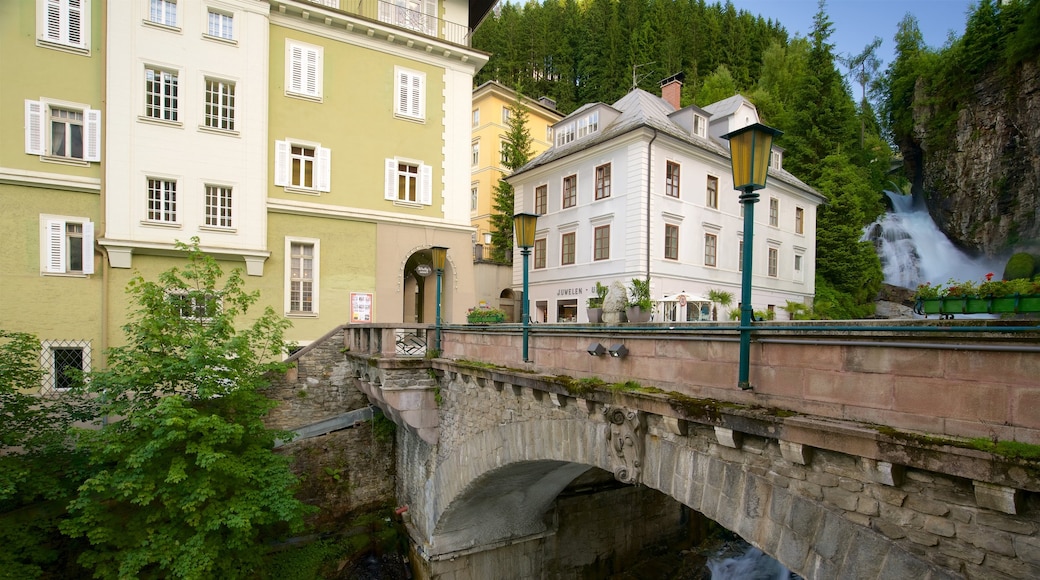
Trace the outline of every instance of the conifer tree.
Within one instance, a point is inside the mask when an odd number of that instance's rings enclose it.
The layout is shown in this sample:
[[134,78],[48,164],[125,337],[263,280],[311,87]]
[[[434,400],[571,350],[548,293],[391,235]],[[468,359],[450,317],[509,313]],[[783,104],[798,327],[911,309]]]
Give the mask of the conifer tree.
[[[514,194],[512,186],[503,179],[499,181],[494,190],[493,211],[491,218],[492,248],[492,259],[499,263],[511,263],[514,243],[513,238]],[[518,90],[516,101],[509,107],[508,131],[503,137],[503,166],[510,172],[526,164],[531,156],[532,139],[527,124],[528,117],[527,108],[523,105],[521,95]]]

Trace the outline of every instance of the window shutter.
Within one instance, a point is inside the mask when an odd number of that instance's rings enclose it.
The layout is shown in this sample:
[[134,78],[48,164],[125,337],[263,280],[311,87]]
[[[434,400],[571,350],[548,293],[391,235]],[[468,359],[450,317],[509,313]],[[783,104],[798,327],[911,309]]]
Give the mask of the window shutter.
[[47,0],[46,11],[46,30],[45,35],[48,40],[59,42],[63,40],[61,32],[62,12],[62,0]]
[[324,192],[330,192],[330,179],[331,175],[330,152],[330,148],[316,147],[316,190]]
[[94,241],[94,223],[87,221],[82,224],[83,231],[82,236],[82,265],[84,274],[94,274],[94,269],[93,249]]
[[295,45],[290,45],[289,51],[288,84],[288,90],[292,92],[303,93],[304,80],[303,79],[303,48]]
[[305,85],[303,88],[303,92],[308,95],[315,96],[319,96],[318,83],[318,76],[319,60],[317,50],[311,49],[304,50],[305,66],[304,72],[305,76]]
[[100,162],[101,152],[101,110],[88,109],[84,111],[86,127],[85,161]]
[[397,94],[396,105],[396,114],[408,115],[409,92],[408,83],[408,79],[409,75],[405,72],[402,71],[398,73],[396,81]]
[[392,159],[385,159],[385,186],[384,199],[393,201],[397,199],[396,182],[396,160]]
[[64,220],[48,220],[46,224],[46,232],[47,258],[46,271],[52,273],[64,273],[66,260],[65,232],[66,226]]
[[37,101],[25,100],[25,152],[29,154],[45,155],[45,149],[44,142],[45,126],[44,115],[45,107],[42,102]]
[[424,164],[420,166],[420,191],[419,200],[421,204],[432,205],[432,167]]
[[275,141],[274,171],[274,182],[276,186],[287,186],[289,182],[289,141]]
[[79,47],[84,47],[82,26],[83,22],[83,8],[82,4],[83,0],[67,0],[68,36],[68,40],[69,44]]
[[437,36],[437,18],[438,14],[437,10],[438,4],[436,0],[426,0],[424,12],[425,16],[424,21],[424,28],[426,33],[432,36]]
[[410,108],[411,114],[418,118],[425,118],[425,103],[423,98],[425,75],[416,74],[412,76],[412,84]]

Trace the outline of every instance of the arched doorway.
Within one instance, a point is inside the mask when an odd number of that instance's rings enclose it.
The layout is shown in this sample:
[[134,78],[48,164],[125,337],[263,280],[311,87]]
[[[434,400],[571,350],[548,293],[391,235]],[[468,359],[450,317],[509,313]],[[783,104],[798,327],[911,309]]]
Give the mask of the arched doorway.
[[500,294],[498,308],[507,314],[505,322],[514,322],[518,321],[520,317],[516,311],[516,302],[512,289],[506,288]]
[[[436,322],[436,291],[437,277],[433,265],[432,251],[427,248],[415,252],[406,260],[404,268],[402,300],[403,321],[407,323],[425,323],[432,324]],[[442,304],[442,319],[445,319],[447,301],[449,294],[447,281],[451,270],[450,260],[445,265],[445,270],[442,276],[441,300]]]

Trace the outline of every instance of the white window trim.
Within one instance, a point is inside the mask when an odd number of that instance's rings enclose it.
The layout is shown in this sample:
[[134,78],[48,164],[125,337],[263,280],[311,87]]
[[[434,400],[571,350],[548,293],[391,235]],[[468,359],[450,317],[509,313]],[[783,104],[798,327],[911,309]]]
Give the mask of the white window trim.
[[[145,85],[144,96],[142,103],[142,112],[138,119],[144,121],[163,125],[182,126],[181,114],[182,110],[181,94],[184,87],[182,80],[182,75],[179,69],[156,64],[145,64],[142,79]],[[149,72],[157,72],[161,74],[168,74],[172,76],[173,85],[176,89],[176,104],[171,110],[176,119],[165,119],[166,110],[161,102],[158,110],[161,115],[157,117],[148,114],[148,99],[150,94],[147,88]],[[162,102],[165,98],[165,93],[167,84],[165,79],[161,75],[159,79],[160,90],[159,97]]]
[[[45,214],[40,214],[40,271],[42,275],[57,275],[81,277],[94,273],[94,225],[88,218],[76,216],[68,216]],[[66,272],[67,256],[66,235],[66,223],[80,223],[83,227],[82,258],[83,270],[79,272]]]
[[[183,207],[181,203],[183,198],[183,193],[180,188],[181,181],[178,177],[167,175],[150,173],[145,176],[144,183],[144,207],[142,224],[149,226],[180,228]],[[173,182],[175,197],[174,206],[175,220],[152,219],[148,217],[149,211],[148,205],[150,201],[149,197],[150,193],[148,189],[150,180],[165,182]],[[165,214],[165,209],[161,211]]]
[[77,348],[83,350],[83,372],[88,374],[91,370],[91,348],[90,341],[62,340],[46,340],[41,342],[40,364],[43,370],[43,375],[41,379],[41,394],[64,393],[67,389],[48,388],[47,385],[57,385],[57,380],[54,371],[54,348]]
[[[202,6],[203,16],[202,37],[208,39],[226,43],[237,44],[237,24],[238,20],[237,15],[234,11],[207,5]],[[227,38],[219,35],[214,35],[209,33],[210,14],[215,14],[226,17],[231,18],[231,37]]]
[[[225,77],[207,74],[202,74],[201,89],[203,94],[202,105],[200,110],[201,116],[199,130],[212,132],[227,135],[238,135],[240,123],[238,101],[239,101],[238,86],[237,80]],[[206,125],[208,86],[208,82],[218,82],[225,86],[230,86],[235,91],[234,98],[235,105],[231,107],[233,129],[226,129]]]
[[[72,163],[99,162],[101,155],[101,110],[91,109],[88,105],[52,99],[43,98],[37,101],[25,99],[25,150],[27,154],[39,155],[42,159]],[[83,111],[83,159],[50,155],[50,132],[48,128],[50,117],[49,110],[53,107]]]
[[[300,42],[290,39],[285,40],[285,95],[299,97],[313,100],[322,101],[323,97],[323,47]],[[294,82],[294,68],[298,68],[299,76],[299,82]],[[307,61],[310,55],[313,55],[314,62],[308,66]],[[294,57],[298,51],[298,60]],[[314,85],[308,90],[310,84]]]
[[90,55],[91,5],[91,0],[81,0],[80,15],[80,43],[70,42],[68,33],[63,34],[61,38],[56,39],[48,37],[48,9],[53,5],[58,11],[60,21],[64,21],[66,25],[61,31],[72,31],[68,25],[70,12],[68,0],[37,0],[37,46],[57,49],[84,55]]
[[145,12],[144,23],[153,26],[173,31],[180,31],[181,13],[181,8],[179,0],[164,0],[168,3],[172,3],[174,7],[174,24],[163,22],[155,21],[151,19],[151,4],[153,0],[144,0],[145,6]]
[[[233,184],[220,182],[206,181],[203,185],[202,215],[200,223],[200,229],[229,233],[237,231],[236,225],[239,219],[237,211],[237,201],[236,188]],[[207,224],[208,196],[208,187],[219,188],[227,188],[230,192],[229,221],[231,222],[231,226],[226,226]],[[221,207],[218,202],[217,209]]]
[[[805,255],[801,253],[796,253],[794,256],[793,269],[795,282],[804,283],[805,263]],[[799,261],[801,266],[799,269]]]
[[394,116],[412,120],[424,121],[426,113],[426,74],[399,66],[395,66],[394,71],[394,100]]
[[[318,143],[293,139],[275,141],[274,182],[276,186],[284,187],[286,191],[311,194],[331,191],[331,150],[323,147]],[[293,145],[311,148],[315,150],[314,186],[310,188],[291,184],[291,149]]]
[[[432,205],[433,184],[432,177],[432,167],[414,159],[397,157],[385,159],[384,174],[384,199],[392,202],[396,205],[412,206],[425,205]],[[417,201],[403,200],[399,198],[397,173],[399,163],[405,163],[418,166]]]
[[[284,286],[283,290],[284,298],[284,312],[286,316],[295,317],[317,317],[319,313],[320,259],[320,240],[315,238],[291,237],[286,236],[284,247]],[[291,247],[292,243],[309,244],[314,248],[313,257],[312,278],[313,282],[312,291],[312,310],[308,312],[291,312]]]

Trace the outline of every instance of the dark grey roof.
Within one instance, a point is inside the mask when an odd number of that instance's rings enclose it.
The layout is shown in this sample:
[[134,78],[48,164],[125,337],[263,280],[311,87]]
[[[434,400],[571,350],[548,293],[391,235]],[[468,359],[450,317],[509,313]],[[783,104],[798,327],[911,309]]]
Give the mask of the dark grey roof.
[[[624,134],[644,127],[651,128],[692,146],[729,159],[729,146],[715,139],[695,136],[668,118],[676,109],[662,98],[641,89],[634,89],[610,106],[619,113],[618,117],[592,135],[575,140],[565,145],[551,147],[512,173],[512,177],[611,140]],[[744,101],[744,97],[736,95],[703,108],[717,118],[720,112],[727,111],[729,115]],[[815,190],[785,170],[770,168],[769,175],[819,196]],[[568,115],[567,119],[580,117],[587,110],[597,106],[607,106],[600,103],[593,103],[585,105]]]

